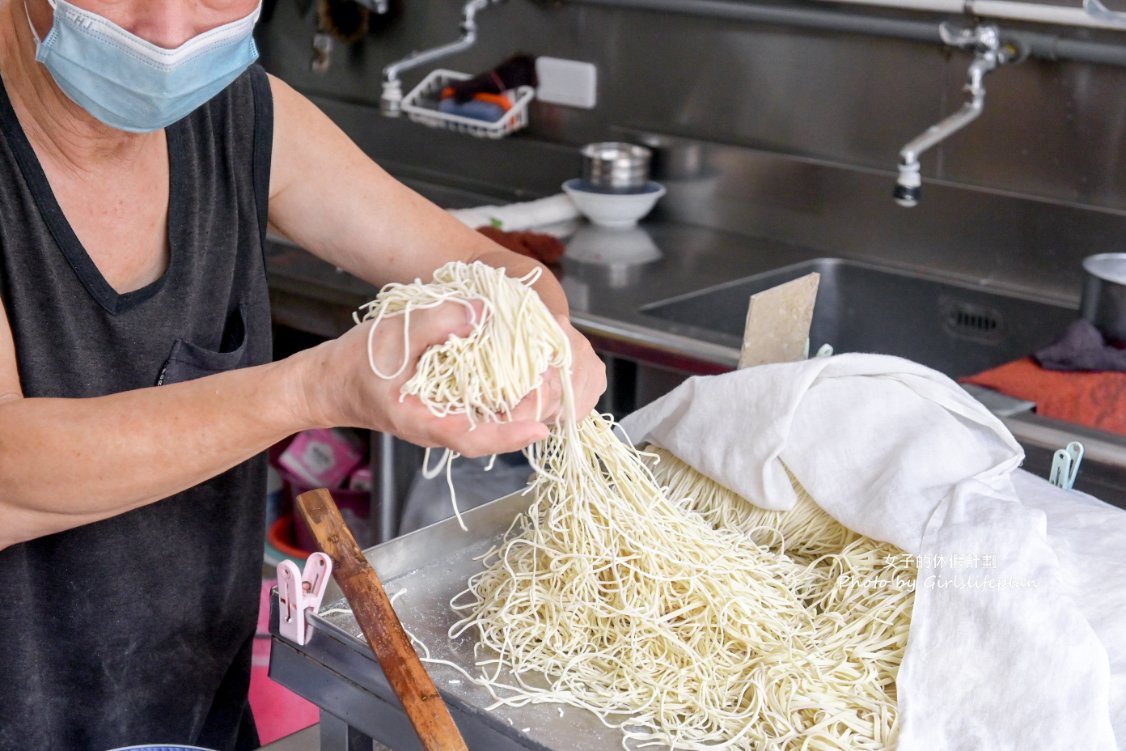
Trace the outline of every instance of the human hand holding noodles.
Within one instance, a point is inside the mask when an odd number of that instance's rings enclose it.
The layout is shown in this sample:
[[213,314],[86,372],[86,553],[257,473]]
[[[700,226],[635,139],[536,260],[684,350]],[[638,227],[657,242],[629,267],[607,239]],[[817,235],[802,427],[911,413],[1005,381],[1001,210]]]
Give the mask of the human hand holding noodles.
[[[399,317],[409,321],[413,315],[453,302],[466,306],[469,299],[481,304],[479,321],[465,337],[453,337],[421,353],[414,375],[400,385],[400,394],[416,396],[436,417],[464,414],[472,427],[496,423],[521,425],[529,420],[539,423],[573,422],[572,417],[589,414],[605,382],[602,365],[585,339],[571,326],[564,313],[550,311],[533,287],[543,270],[537,266],[521,277],[509,277],[505,268],[480,263],[450,262],[436,271],[431,283],[389,284],[357,316],[358,322],[373,320],[381,327],[383,321]],[[371,356],[373,375],[391,383],[401,376],[406,364],[389,373]],[[529,443],[548,437],[538,429]],[[460,453],[458,446],[444,444]]]
[[[416,395],[402,395],[402,386],[415,375],[421,356],[432,347],[472,333],[474,322],[482,319],[482,302],[460,300],[412,311],[410,316],[390,316],[378,321],[366,320],[339,337],[298,355],[304,362],[296,387],[311,424],[326,426],[352,426],[390,433],[422,447],[447,447],[465,456],[475,457],[518,450],[547,436],[548,428],[535,417],[535,401],[530,399],[512,412],[510,421],[473,423],[466,414],[435,415]],[[391,377],[383,378],[374,376],[373,368]],[[544,401],[547,409],[557,409],[557,396],[553,405]]]

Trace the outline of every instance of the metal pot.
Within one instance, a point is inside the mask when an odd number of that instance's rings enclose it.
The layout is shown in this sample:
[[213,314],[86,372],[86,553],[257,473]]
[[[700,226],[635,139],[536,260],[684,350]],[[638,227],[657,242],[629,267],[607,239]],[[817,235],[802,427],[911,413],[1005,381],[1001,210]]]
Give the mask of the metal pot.
[[1083,262],[1085,276],[1080,308],[1081,315],[1097,327],[1109,341],[1126,342],[1126,253],[1105,253],[1089,256]]
[[645,190],[649,178],[651,150],[643,146],[619,142],[602,142],[589,144],[582,149],[582,179],[596,190],[608,192],[641,192]]

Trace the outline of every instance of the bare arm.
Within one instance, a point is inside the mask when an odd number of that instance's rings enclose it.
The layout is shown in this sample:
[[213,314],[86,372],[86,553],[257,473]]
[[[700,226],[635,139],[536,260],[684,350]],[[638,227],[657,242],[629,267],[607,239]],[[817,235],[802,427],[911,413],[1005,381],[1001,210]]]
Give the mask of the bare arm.
[[[418,278],[429,279],[434,270],[449,260],[479,261],[507,268],[512,276],[519,276],[542,264],[501,247],[395,180],[361,151],[327,116],[283,82],[271,78],[275,107],[274,155],[271,176],[270,221],[281,233],[322,258],[375,285]],[[535,289],[567,331],[575,354],[574,382],[578,415],[584,415],[593,409],[606,384],[603,366],[584,337],[570,325],[567,299],[555,276],[545,269]]]
[[[464,417],[435,418],[416,400],[399,403],[398,389],[407,374],[389,382],[372,377],[367,360],[367,326],[356,327],[344,336],[278,362],[205,377],[189,382],[130,391],[102,397],[74,399],[25,397],[21,391],[10,327],[0,305],[0,547],[107,518],[179,492],[220,473],[295,432],[308,428],[346,425],[396,433],[421,445],[449,445],[468,456],[515,450],[546,435],[546,427],[530,420],[508,425],[484,425],[471,432]],[[429,344],[445,340],[450,332],[468,334],[469,324],[465,308],[452,303],[431,311],[421,311],[412,325],[412,360]],[[375,343],[381,365],[389,370],[402,360],[402,331],[393,324],[379,327]]]
[[[537,265],[536,261],[504,249],[394,179],[366,155],[335,124],[303,96],[271,76],[275,107],[275,124],[270,193],[270,223],[284,235],[320,257],[379,287],[386,282],[429,278],[435,269],[450,260],[486,260],[522,273]],[[567,304],[559,285],[553,281],[543,284],[541,295],[554,312],[567,313]]]

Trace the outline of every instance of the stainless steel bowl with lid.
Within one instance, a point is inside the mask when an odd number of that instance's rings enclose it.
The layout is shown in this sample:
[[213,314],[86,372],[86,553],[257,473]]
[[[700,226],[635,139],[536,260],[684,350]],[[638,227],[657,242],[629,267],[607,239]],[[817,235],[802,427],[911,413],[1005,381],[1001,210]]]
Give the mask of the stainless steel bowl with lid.
[[585,184],[594,190],[609,192],[643,192],[647,187],[650,171],[651,150],[643,146],[620,142],[601,142],[589,144],[582,149],[582,178]]
[[1086,257],[1083,262],[1085,276],[1079,313],[1098,328],[1109,341],[1126,342],[1126,253],[1104,253]]

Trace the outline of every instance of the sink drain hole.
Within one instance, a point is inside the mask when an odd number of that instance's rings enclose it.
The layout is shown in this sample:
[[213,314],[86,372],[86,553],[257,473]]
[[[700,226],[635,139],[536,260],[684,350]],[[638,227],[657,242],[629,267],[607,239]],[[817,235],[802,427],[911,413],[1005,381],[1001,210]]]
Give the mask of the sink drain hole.
[[952,335],[977,341],[995,341],[1002,336],[1002,318],[998,311],[987,306],[954,300],[946,300],[943,305],[943,316],[945,329]]

